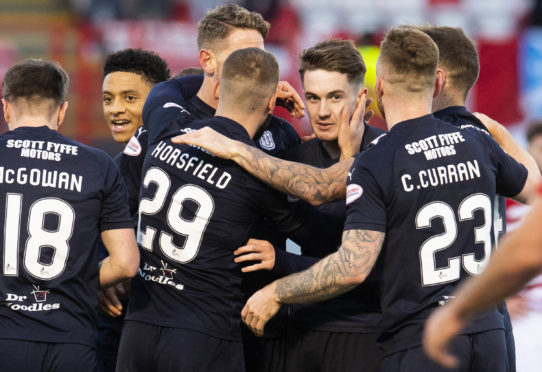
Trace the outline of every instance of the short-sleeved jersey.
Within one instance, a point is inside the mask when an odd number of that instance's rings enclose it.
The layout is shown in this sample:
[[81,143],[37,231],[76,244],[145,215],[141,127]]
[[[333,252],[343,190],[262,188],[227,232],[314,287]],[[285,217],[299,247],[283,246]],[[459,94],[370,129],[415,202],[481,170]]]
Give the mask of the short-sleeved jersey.
[[[527,175],[526,169],[509,156],[487,135],[471,128],[463,130],[428,115],[396,124],[374,147],[358,156],[350,171],[347,183],[347,218],[344,229],[359,229],[385,232],[386,236],[380,256],[383,266],[380,283],[384,333],[381,337],[385,354],[420,345],[424,320],[433,309],[449,299],[457,285],[463,278],[480,273],[487,264],[495,238],[494,231],[494,195],[513,196],[522,191]],[[489,329],[504,328],[502,314],[495,307],[476,320],[466,332],[477,332]]]
[[[472,128],[480,130],[490,136],[489,132],[483,123],[463,106],[451,106],[435,112],[433,115],[437,118],[452,124],[462,129]],[[496,204],[498,202],[498,206],[495,211],[498,212],[499,216],[495,226],[496,232],[499,236],[503,235],[506,231],[506,198],[501,196],[497,196]]]
[[[187,129],[185,118],[179,117],[177,110],[169,108],[177,114],[173,121],[162,120],[149,128],[149,147],[143,168],[143,180],[140,194],[138,243],[141,249],[141,265],[132,286],[127,319],[163,326],[190,329],[224,339],[240,340],[240,313],[242,305],[241,274],[240,266],[234,262],[233,251],[245,243],[252,235],[255,223],[262,215],[268,217],[295,236],[299,232],[301,241],[315,237],[326,240],[325,227],[331,222],[324,219],[320,221],[302,207],[291,208],[278,192],[271,189],[231,161],[220,159],[199,148],[173,144],[170,138],[182,132],[209,126],[229,137],[256,146],[242,126],[232,120],[222,117],[193,121]],[[166,111],[161,111],[164,119],[169,115]]]
[[98,239],[100,231],[132,227],[133,223],[128,212],[126,190],[114,161],[105,153],[67,138],[56,131],[45,127],[21,127],[0,136],[0,238],[2,249],[0,257],[0,338],[48,342],[77,343],[95,346],[95,325],[94,310],[97,305],[98,275]]
[[[215,113],[215,109],[203,102],[196,94],[202,83],[203,77],[196,75],[171,79],[160,83],[153,87],[146,100],[143,112],[144,127],[139,128],[128,143],[119,160],[119,167],[125,179],[130,200],[130,207],[133,212],[137,209],[137,195],[141,182],[141,171],[147,150],[148,143],[147,128],[164,119],[164,111],[167,111],[166,120],[171,120],[181,114],[187,114],[183,122],[176,122],[181,126],[197,119],[212,118]],[[302,142],[297,133],[288,122],[271,114],[264,127],[266,128],[256,140],[258,148],[272,156],[282,158],[286,150]]]
[[[143,112],[143,120],[145,127],[152,126],[156,121],[156,115],[161,115],[159,108],[165,105],[169,107],[178,106],[180,111],[185,111],[198,119],[208,118],[214,116],[215,110],[200,99],[196,94],[200,87],[203,80],[203,76],[188,76],[172,79],[162,82],[153,87],[146,100]],[[278,157],[282,157],[286,151],[301,142],[299,136],[291,125],[285,120],[271,114],[268,120],[263,126],[264,130],[256,136],[255,141],[258,148],[272,156]]]
[[[451,106],[435,112],[433,115],[437,118],[452,124],[455,126],[463,129],[472,128],[480,130],[488,135],[491,135],[483,123],[463,106]],[[494,231],[497,238],[498,238],[505,234],[507,230],[507,207],[507,199],[503,196],[497,194],[495,201]],[[504,317],[505,327],[508,331],[512,329],[512,324],[505,303],[502,303],[499,307]]]
[[[340,296],[329,300],[315,303],[292,305],[291,316],[296,327],[309,328],[315,330],[337,332],[379,332],[381,319],[376,270],[374,271],[367,280],[355,289]],[[291,149],[286,155],[286,159],[322,168],[327,168],[337,163],[340,158],[332,158],[324,147],[321,140],[315,138]],[[336,251],[341,241],[342,231],[335,236],[336,244],[332,246],[309,246],[301,247],[301,254],[320,258]],[[346,214],[346,208],[344,200],[325,204],[317,208],[323,213],[327,213],[336,216],[339,229],[343,227]],[[371,147],[371,142],[386,133],[382,130],[365,124],[365,130],[362,140],[360,153]],[[306,203],[299,199],[296,203]]]

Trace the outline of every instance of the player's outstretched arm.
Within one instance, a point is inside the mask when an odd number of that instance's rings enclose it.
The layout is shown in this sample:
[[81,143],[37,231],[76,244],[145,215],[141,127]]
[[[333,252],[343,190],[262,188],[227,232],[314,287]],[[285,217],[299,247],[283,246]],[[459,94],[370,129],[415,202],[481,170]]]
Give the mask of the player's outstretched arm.
[[427,353],[434,360],[446,366],[454,366],[457,362],[456,358],[447,351],[447,345],[475,315],[481,312],[490,306],[501,302],[508,296],[520,290],[530,279],[538,274],[542,265],[542,231],[539,224],[542,219],[542,202],[539,198],[535,203],[532,210],[526,217],[520,228],[505,236],[483,273],[466,281],[455,294],[455,299],[445,306],[437,310],[431,315],[426,324],[424,338],[424,346]]
[[345,197],[346,187],[346,179],[349,169],[353,163],[354,159],[350,158],[335,164],[331,167],[322,169],[298,163],[283,160],[272,157],[257,149],[241,142],[230,139],[207,127],[206,127],[172,138],[173,143],[185,143],[204,148],[221,158],[233,160],[253,175],[279,191],[305,200],[314,205],[318,205]]
[[306,270],[275,281],[257,292],[248,300],[242,311],[242,319],[256,335],[261,336],[265,325],[270,318],[276,314],[282,304],[311,302],[320,301],[337,296],[352,289],[366,279],[375,263],[381,249],[385,234],[381,232],[364,230],[346,230],[343,234],[343,242],[338,251],[328,256]]
[[515,196],[514,199],[523,203],[527,202],[535,197],[537,187],[541,180],[541,175],[537,163],[531,155],[517,143],[509,131],[501,124],[484,114],[480,113],[473,113],[488,129],[492,137],[502,148],[502,149],[518,162],[524,165],[528,171],[528,177],[522,192]]
[[126,228],[122,229],[104,230],[101,235],[103,242],[110,255],[102,261],[100,268],[100,287],[107,287],[123,280],[130,279],[136,274],[140,261],[139,253],[133,228]]

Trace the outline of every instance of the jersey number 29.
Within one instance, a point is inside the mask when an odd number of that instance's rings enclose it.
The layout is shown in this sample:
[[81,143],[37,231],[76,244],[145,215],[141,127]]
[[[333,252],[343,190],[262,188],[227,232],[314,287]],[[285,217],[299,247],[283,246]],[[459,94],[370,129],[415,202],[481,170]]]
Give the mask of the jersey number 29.
[[[194,259],[198,252],[204,232],[214,210],[214,202],[210,194],[202,188],[191,184],[186,184],[177,189],[173,194],[168,208],[166,221],[168,226],[176,233],[186,237],[183,247],[176,246],[173,241],[174,236],[162,230],[159,235],[159,246],[163,253],[170,259],[179,263],[187,263]],[[143,187],[148,188],[151,183],[156,184],[156,192],[152,198],[142,198],[139,206],[138,243],[145,249],[151,251],[154,239],[158,232],[157,228],[149,226],[141,227],[141,216],[158,214],[164,207],[165,201],[171,186],[171,181],[166,172],[159,168],[151,168],[146,172],[143,182]],[[182,219],[181,214],[186,199],[196,203],[198,207],[192,220]]]

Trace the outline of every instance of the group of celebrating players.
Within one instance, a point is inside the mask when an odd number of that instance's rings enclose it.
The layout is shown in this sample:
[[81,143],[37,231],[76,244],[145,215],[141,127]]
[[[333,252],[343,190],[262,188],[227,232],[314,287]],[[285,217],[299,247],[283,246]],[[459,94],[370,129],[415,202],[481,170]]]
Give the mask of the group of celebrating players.
[[[68,75],[55,63],[33,59],[16,63],[2,78],[3,108],[9,131],[0,136],[0,206],[1,212],[0,351],[4,371],[450,371],[515,371],[513,333],[506,306],[486,300],[484,311],[449,344],[457,360],[444,353],[445,340],[426,334],[428,353],[446,367],[429,358],[423,348],[424,324],[436,308],[450,308],[457,285],[485,270],[503,227],[504,196],[525,202],[535,197],[540,176],[536,163],[499,123],[465,109],[467,94],[479,76],[477,48],[460,28],[403,26],[389,28],[381,44],[375,88],[378,106],[386,121],[388,133],[368,125],[364,61],[352,41],[323,40],[300,54],[300,73],[306,104],[287,82],[279,82],[279,68],[274,56],[263,49],[270,25],[259,14],[231,4],[209,10],[197,26],[201,72],[171,78],[167,65],[156,53],[128,48],[106,57],[103,74],[103,110],[114,140],[127,145],[113,160],[103,152],[64,137],[57,131],[67,112]],[[288,122],[271,114],[278,103],[300,117],[306,108],[315,136],[303,142]],[[301,245],[302,256],[284,251],[286,237]],[[439,332],[438,318],[427,331]],[[459,332],[459,325],[445,336]]]

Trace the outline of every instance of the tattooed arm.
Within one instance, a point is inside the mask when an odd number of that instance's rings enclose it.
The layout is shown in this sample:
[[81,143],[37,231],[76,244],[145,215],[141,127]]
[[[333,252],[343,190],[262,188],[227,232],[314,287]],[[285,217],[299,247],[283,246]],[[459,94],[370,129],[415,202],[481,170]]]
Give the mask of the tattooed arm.
[[342,244],[338,251],[321,260],[313,266],[306,270],[275,281],[257,292],[248,300],[242,312],[242,319],[256,335],[261,336],[265,325],[270,318],[276,314],[282,304],[312,302],[325,300],[339,295],[352,289],[366,279],[374,265],[381,249],[385,235],[383,232],[364,230],[345,230],[343,234]]
[[272,187],[286,194],[293,195],[314,205],[318,205],[335,200],[345,198],[346,180],[349,170],[354,160],[353,158],[346,159],[326,169],[322,169],[298,163],[287,161],[272,157],[257,149],[241,142],[229,139],[210,128],[206,127],[199,130],[190,132],[172,139],[174,143],[185,143],[204,148],[219,157],[233,160],[250,173]]

